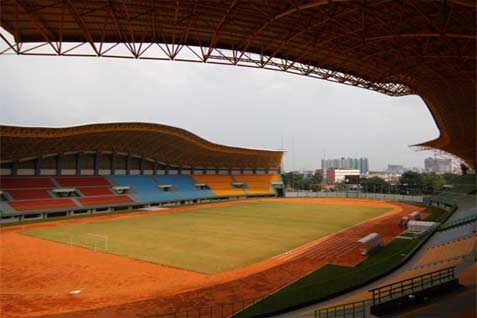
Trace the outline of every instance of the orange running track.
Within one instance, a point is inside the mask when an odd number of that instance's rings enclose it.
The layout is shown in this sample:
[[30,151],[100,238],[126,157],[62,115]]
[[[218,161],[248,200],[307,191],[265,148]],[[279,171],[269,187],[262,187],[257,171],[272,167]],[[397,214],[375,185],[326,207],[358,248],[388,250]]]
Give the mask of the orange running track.
[[[371,200],[339,199],[308,199],[273,199],[294,202],[317,204],[335,204],[391,207],[392,211],[259,263],[216,275],[207,275],[93,251],[21,235],[16,232],[26,229],[131,217],[146,213],[155,214],[177,212],[213,206],[239,204],[244,200],[177,208],[155,212],[140,212],[58,221],[11,227],[1,229],[0,238],[1,249],[0,268],[1,285],[0,292],[0,317],[93,317],[100,318],[125,317],[153,317],[160,313],[172,311],[194,309],[194,313],[189,311],[189,318],[197,317],[199,313],[196,308],[203,307],[202,315],[209,317],[220,317],[224,314],[229,314],[256,300],[295,280],[327,263],[353,266],[363,260],[356,240],[372,232],[378,232],[386,243],[402,231],[397,225],[403,216],[422,208],[406,204]],[[78,290],[82,293],[70,296],[69,291]]]

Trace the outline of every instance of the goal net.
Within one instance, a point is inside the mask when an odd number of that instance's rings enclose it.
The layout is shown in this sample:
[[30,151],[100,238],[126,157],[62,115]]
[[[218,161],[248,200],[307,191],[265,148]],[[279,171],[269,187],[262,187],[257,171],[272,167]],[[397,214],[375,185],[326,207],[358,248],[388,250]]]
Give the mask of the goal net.
[[70,245],[77,246],[85,248],[96,251],[105,252],[109,250],[108,242],[109,240],[108,236],[99,234],[91,233],[84,233],[86,234],[72,235],[70,238]]

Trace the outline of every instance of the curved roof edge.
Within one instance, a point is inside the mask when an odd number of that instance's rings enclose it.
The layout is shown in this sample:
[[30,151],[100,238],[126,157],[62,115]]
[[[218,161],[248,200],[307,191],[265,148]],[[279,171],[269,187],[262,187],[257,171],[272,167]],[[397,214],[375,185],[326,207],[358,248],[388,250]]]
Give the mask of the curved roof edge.
[[280,150],[268,150],[227,146],[211,142],[183,129],[160,124],[135,122],[127,122],[125,123],[100,123],[58,128],[38,127],[29,127],[0,125],[0,136],[2,140],[2,146],[5,150],[2,155],[2,159],[17,160],[28,157],[35,153],[41,155],[47,150],[51,153],[53,148],[59,153],[63,152],[92,150],[117,151],[137,154],[175,165],[209,167],[241,167],[264,168],[279,167],[284,151]]

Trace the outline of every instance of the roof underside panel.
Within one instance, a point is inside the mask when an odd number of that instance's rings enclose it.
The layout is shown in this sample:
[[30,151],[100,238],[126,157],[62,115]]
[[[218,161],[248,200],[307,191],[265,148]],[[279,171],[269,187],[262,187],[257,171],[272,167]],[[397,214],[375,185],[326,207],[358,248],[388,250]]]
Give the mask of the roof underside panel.
[[308,65],[313,72],[318,68],[326,70],[319,77],[371,89],[394,96],[417,93],[425,100],[441,132],[440,138],[427,144],[455,154],[475,166],[476,122],[476,5],[474,0],[422,1],[412,0],[402,1],[384,0],[380,1],[312,0],[278,1],[220,1],[202,0],[164,1],[142,0],[129,1],[85,0],[38,0],[32,1],[2,0],[0,25],[14,36],[16,43],[47,42],[61,55],[59,43],[84,42],[99,56],[107,55],[105,42],[126,43],[127,49],[134,58],[140,58],[149,48],[148,43],[162,44],[166,55],[173,59],[188,46],[198,46],[202,48],[201,58],[205,63],[218,48],[232,50],[231,63],[251,53],[260,55],[258,66],[272,58],[284,59],[284,70],[292,64]]
[[0,134],[2,145],[2,161],[12,161],[38,157],[54,154],[85,152],[91,151],[125,153],[153,159],[159,162],[173,166],[188,167],[217,168],[280,168],[283,151],[258,150],[223,146],[209,142],[181,129],[162,125],[138,123],[119,123],[117,124],[98,124],[66,128],[35,128],[4,126],[0,126]]

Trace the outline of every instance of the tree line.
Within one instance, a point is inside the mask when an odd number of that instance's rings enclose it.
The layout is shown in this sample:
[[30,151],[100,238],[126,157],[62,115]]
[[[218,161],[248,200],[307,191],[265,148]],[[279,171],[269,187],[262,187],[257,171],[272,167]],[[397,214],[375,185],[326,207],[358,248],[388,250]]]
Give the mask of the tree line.
[[[419,195],[421,194],[430,195],[438,193],[443,189],[444,185],[449,183],[458,175],[452,174],[420,173],[412,171],[407,171],[399,178],[399,182],[395,183],[390,183],[381,178],[376,176],[368,178],[360,177],[359,191],[363,192],[378,193],[393,193]],[[314,191],[319,191],[322,189],[323,177],[320,173],[316,173],[310,176],[306,176],[302,173],[290,172],[282,174],[282,179],[285,185],[286,189],[293,191],[301,190]],[[346,186],[343,183],[334,185],[334,191],[344,191]]]

